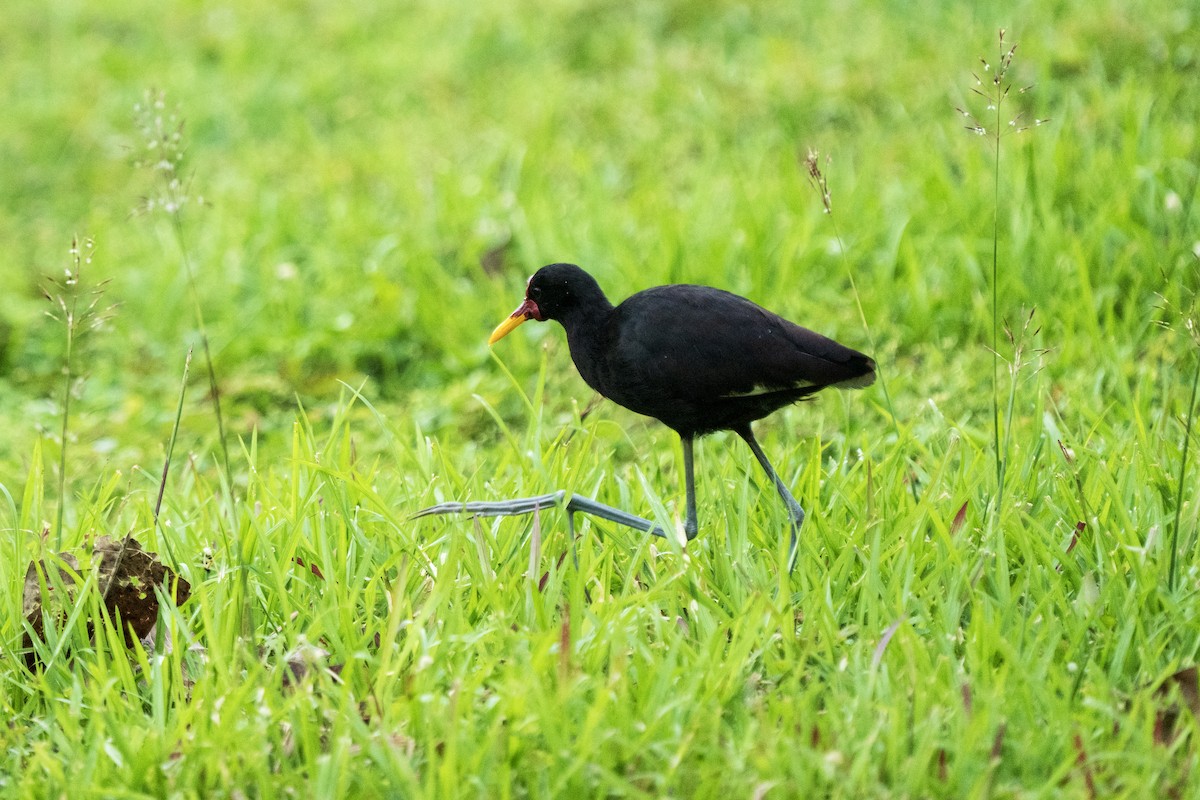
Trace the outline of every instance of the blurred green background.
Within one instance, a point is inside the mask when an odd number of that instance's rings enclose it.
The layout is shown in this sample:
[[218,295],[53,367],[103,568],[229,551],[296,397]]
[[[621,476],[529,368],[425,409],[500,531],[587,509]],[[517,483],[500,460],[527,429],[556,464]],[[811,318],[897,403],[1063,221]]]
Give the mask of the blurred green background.
[[[232,439],[258,431],[266,444],[295,417],[298,397],[316,415],[350,383],[395,417],[467,449],[496,437],[476,392],[513,420],[524,413],[483,342],[492,325],[517,304],[525,278],[543,262],[572,260],[594,271],[614,299],[663,281],[709,283],[741,292],[804,324],[866,348],[834,233],[797,160],[813,147],[826,156],[837,224],[900,416],[909,417],[931,398],[960,424],[985,426],[990,397],[969,375],[989,362],[992,163],[988,143],[967,133],[954,107],[977,101],[970,92],[980,55],[995,60],[999,26],[1019,43],[1014,80],[1036,87],[1012,103],[1050,124],[1005,141],[1001,183],[1002,315],[1016,321],[1034,306],[1054,354],[1045,369],[1105,395],[1179,354],[1153,328],[1158,292],[1182,282],[1194,258],[1181,244],[1194,235],[1200,37],[1195,3],[912,3],[554,2],[550,3],[82,2],[9,2],[0,34],[0,242],[0,416],[0,483],[20,482],[31,440],[56,426],[64,330],[45,318],[44,277],[62,272],[73,235],[91,236],[98,246],[87,280],[109,280],[103,302],[120,304],[110,324],[84,345],[77,417],[77,469],[122,468],[163,452],[186,348],[198,339],[179,243],[169,215],[135,213],[156,190],[133,111],[149,89],[165,93],[164,115],[184,120],[184,189],[192,199],[179,218],[209,332]],[[562,412],[591,395],[572,372],[558,332],[536,326],[504,343],[501,358],[532,382],[541,344],[551,348],[551,404]],[[195,366],[181,444],[204,455],[214,446],[203,366]]]

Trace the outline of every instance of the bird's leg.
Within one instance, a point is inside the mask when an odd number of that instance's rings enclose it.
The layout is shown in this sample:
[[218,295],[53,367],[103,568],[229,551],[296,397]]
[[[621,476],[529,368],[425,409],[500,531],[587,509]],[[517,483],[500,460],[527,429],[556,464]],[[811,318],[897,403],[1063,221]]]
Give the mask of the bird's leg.
[[684,462],[686,501],[686,518],[684,529],[687,540],[692,540],[698,534],[698,525],[695,496],[693,451],[694,437],[681,434],[681,439]]
[[565,507],[569,515],[569,526],[573,534],[573,518],[575,513],[585,513],[644,532],[666,538],[662,528],[648,520],[580,495],[569,495],[563,490],[545,495],[494,502],[449,502],[424,509],[413,514],[413,518],[431,515],[454,513],[469,513],[476,516],[517,516],[532,513],[537,510],[562,505],[565,498]]
[[787,506],[791,523],[791,538],[788,558],[789,568],[793,567],[797,548],[797,537],[798,531],[804,520],[805,514],[804,510],[775,471],[761,447],[754,436],[751,427],[747,425],[743,428],[735,430],[748,444],[761,466],[771,479],[777,491]]

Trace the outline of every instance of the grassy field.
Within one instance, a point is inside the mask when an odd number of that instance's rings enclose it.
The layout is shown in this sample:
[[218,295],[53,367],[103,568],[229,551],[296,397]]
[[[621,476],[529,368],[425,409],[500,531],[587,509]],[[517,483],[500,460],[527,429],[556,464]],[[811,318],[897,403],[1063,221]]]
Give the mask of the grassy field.
[[[0,29],[0,588],[0,797],[1195,797],[1200,790],[1197,722],[1186,670],[1200,659],[1196,378],[1200,371],[1200,6],[1163,0],[1008,4],[867,1],[836,9],[781,2],[326,3],[14,0]],[[558,325],[527,325],[489,351],[486,335],[519,301],[527,275],[552,260],[584,264],[615,299],[662,282],[706,283],[733,290],[876,357],[882,380],[866,392],[830,393],[758,424],[764,447],[808,511],[796,571],[786,571],[786,513],[739,439],[715,434],[696,447],[701,536],[686,547],[581,518],[574,544],[559,509],[529,519],[410,518],[430,504],[574,491],[678,527],[683,511],[682,457],[673,432],[595,397],[575,372]],[[34,672],[24,667],[22,597],[27,564],[103,535],[132,535],[192,583],[191,599],[162,609],[156,638],[127,650],[100,611],[95,581],[49,629]],[[999,137],[984,96],[1013,42]],[[802,162],[811,148],[829,184],[829,215]],[[155,509],[167,453],[171,462],[157,523]]]

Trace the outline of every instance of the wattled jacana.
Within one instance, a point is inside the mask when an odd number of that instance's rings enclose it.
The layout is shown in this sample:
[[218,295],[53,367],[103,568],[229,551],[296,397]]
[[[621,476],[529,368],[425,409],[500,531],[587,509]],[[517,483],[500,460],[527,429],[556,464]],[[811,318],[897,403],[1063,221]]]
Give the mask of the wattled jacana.
[[[875,381],[873,359],[817,333],[794,324],[744,298],[719,289],[692,285],[667,285],[638,292],[614,308],[593,277],[576,265],[560,263],[543,267],[530,278],[523,303],[490,335],[491,345],[528,320],[557,320],[565,329],[572,359],[584,380],[600,394],[633,411],[656,418],[680,434],[683,449],[686,491],[685,534],[690,541],[698,531],[694,484],[693,443],[696,436],[729,429],[744,439],[786,504],[792,523],[792,554],[804,512],[771,465],[752,432],[751,423],[828,387],[861,389]],[[653,527],[646,521],[587,500],[575,510],[617,512],[600,516],[647,530]],[[526,502],[552,499],[553,495]]]

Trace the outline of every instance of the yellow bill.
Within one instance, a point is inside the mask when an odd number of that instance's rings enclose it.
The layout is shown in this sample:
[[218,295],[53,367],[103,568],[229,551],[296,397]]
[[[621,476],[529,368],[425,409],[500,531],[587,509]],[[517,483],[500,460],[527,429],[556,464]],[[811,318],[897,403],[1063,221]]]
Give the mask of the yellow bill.
[[527,297],[522,303],[511,315],[495,328],[488,340],[489,347],[529,319],[541,320],[543,318],[537,305]]
[[507,318],[494,329],[488,340],[489,346],[493,345],[502,338],[507,335],[530,318],[523,313],[517,313]]

